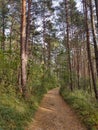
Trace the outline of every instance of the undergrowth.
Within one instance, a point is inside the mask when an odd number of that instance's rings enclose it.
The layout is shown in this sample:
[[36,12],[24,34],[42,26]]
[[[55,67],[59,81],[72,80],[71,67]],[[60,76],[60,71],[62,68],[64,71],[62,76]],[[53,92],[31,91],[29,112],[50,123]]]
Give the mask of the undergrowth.
[[66,88],[61,88],[60,91],[60,93],[64,99],[76,112],[79,116],[82,121],[83,121],[86,126],[87,126],[88,130],[98,130],[98,104],[94,97],[90,95],[89,94],[89,93],[83,90],[76,90],[73,92],[71,92],[65,89]]
[[[6,51],[5,53],[0,51],[0,60],[1,58],[0,67],[0,130],[24,130],[27,126],[30,121],[32,121],[34,114],[38,107],[40,102],[43,97],[44,94],[50,89],[56,86],[56,77],[53,75],[51,73],[49,79],[48,77],[49,73],[46,69],[46,71],[47,72],[43,73],[43,65],[36,63],[33,62],[33,60],[29,60],[28,65],[27,75],[28,79],[27,84],[29,99],[27,100],[23,99],[23,98],[19,90],[20,87],[18,83],[18,78],[20,70],[20,63],[19,52],[17,51],[12,52]],[[44,74],[44,78],[43,76]]]
[[30,122],[33,117],[35,112],[37,109],[40,102],[42,98],[44,93],[37,92],[41,94],[37,95],[39,94],[34,94],[34,96],[31,96],[29,100],[27,101],[26,101],[22,98],[23,97],[19,98],[16,96],[11,95],[7,94],[1,94],[0,97],[0,130],[24,130],[25,126],[27,126],[28,122]]

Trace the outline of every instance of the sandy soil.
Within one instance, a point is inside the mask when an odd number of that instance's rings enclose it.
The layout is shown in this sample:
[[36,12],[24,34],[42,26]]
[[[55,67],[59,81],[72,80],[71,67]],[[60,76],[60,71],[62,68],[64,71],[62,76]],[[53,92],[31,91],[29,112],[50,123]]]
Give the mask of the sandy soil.
[[81,123],[76,115],[68,105],[67,105],[59,94],[59,89],[57,88],[55,89],[54,89],[48,92],[43,99],[39,108],[35,115],[34,121],[30,124],[29,128],[25,129],[28,130],[87,130],[83,124]]

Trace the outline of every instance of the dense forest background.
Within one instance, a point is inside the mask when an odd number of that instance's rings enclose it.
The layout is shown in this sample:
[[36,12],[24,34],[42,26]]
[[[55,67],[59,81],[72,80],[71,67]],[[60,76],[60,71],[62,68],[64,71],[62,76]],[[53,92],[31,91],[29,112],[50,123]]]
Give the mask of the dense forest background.
[[0,65],[0,124],[1,130],[23,130],[28,121],[30,121],[42,98],[44,93],[51,89],[55,87],[61,87],[60,92],[63,97],[79,112],[83,119],[82,119],[89,129],[96,130],[98,129],[98,64],[98,49],[97,45],[98,39],[98,4],[97,0],[93,1],[93,0],[57,0],[20,0],[0,0]]

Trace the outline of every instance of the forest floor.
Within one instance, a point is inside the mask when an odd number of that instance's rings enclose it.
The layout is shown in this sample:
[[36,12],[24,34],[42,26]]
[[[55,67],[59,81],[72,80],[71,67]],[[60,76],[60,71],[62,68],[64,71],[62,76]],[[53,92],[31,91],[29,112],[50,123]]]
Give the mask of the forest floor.
[[75,113],[65,102],[59,94],[59,88],[55,88],[57,89],[50,90],[44,97],[37,112],[36,112],[34,120],[31,124],[30,122],[29,128],[25,129],[28,130],[87,130],[84,125],[80,122],[78,117],[77,117]]

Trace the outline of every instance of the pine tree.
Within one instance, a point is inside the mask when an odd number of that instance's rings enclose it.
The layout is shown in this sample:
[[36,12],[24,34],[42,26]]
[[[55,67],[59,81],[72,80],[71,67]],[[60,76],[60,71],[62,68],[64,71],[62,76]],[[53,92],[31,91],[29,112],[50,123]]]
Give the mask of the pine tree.
[[22,92],[24,97],[27,98],[27,61],[26,46],[26,0],[22,0],[22,10],[21,14],[22,12],[21,16],[22,14],[21,23],[21,82]]

